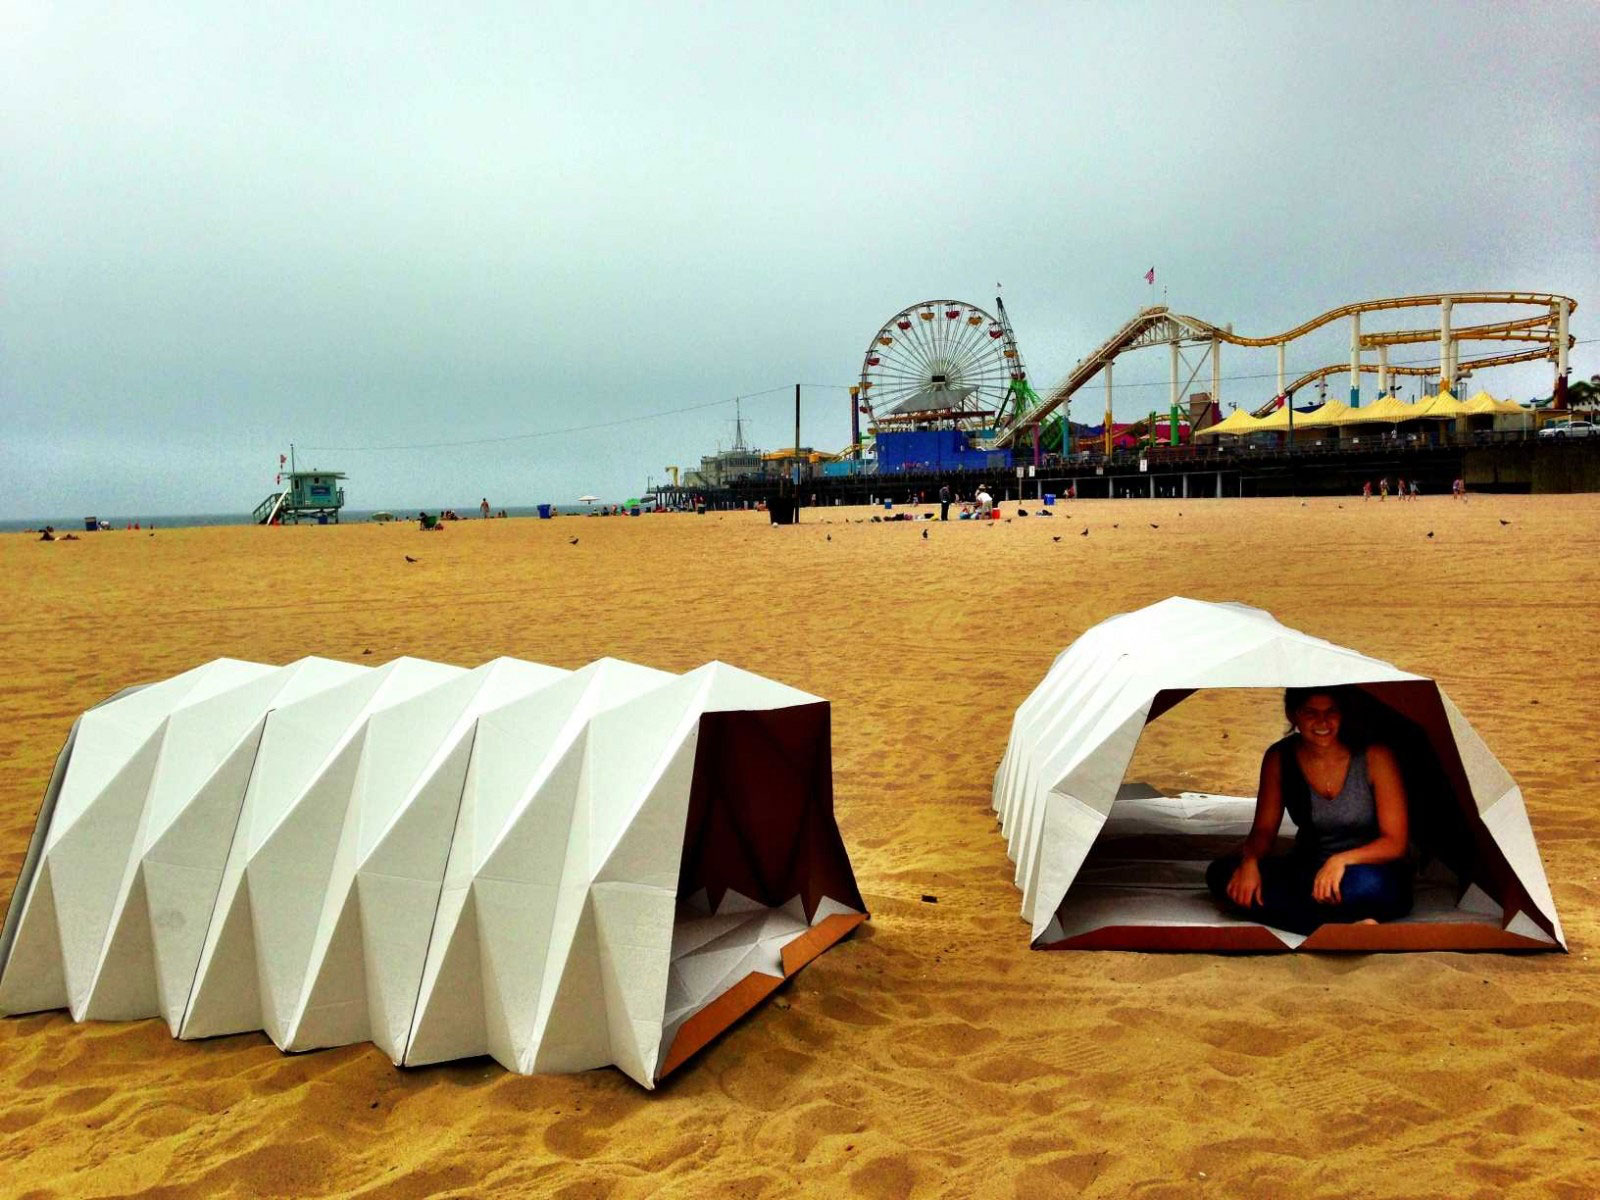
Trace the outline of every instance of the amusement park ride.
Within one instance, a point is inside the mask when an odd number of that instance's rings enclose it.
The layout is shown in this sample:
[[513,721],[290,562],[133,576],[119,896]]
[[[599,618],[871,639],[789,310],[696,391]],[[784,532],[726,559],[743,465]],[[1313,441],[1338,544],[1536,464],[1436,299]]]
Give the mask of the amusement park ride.
[[[1380,397],[1396,376],[1437,377],[1439,390],[1448,392],[1477,369],[1548,358],[1555,364],[1557,396],[1563,391],[1572,339],[1568,327],[1575,300],[1549,293],[1479,291],[1420,295],[1364,301],[1332,309],[1283,333],[1255,338],[1157,305],[1143,309],[1084,359],[1043,400],[1032,390],[1004,307],[997,297],[995,315],[962,301],[932,301],[910,306],[885,323],[868,346],[859,385],[852,387],[852,458],[861,458],[860,417],[867,416],[871,435],[914,426],[963,429],[984,449],[1003,450],[1031,444],[1034,452],[1061,427],[1073,395],[1101,374],[1106,388],[1105,437],[1109,451],[1114,361],[1122,354],[1161,345],[1170,347],[1172,404],[1175,413],[1186,383],[1180,381],[1183,347],[1202,347],[1211,364],[1211,399],[1221,397],[1221,346],[1277,347],[1277,393],[1256,411],[1264,416],[1305,385],[1348,371],[1350,405],[1360,406],[1362,373],[1375,373]],[[1287,344],[1344,318],[1350,321],[1350,358],[1286,379]],[[1362,314],[1423,307],[1438,309],[1438,324],[1422,328],[1362,333]],[[1473,325],[1455,325],[1456,308],[1470,305],[1534,308],[1534,315]],[[1390,346],[1438,342],[1438,366],[1389,363]],[[1525,343],[1519,347],[1462,359],[1464,342]],[[1051,427],[1045,421],[1060,409],[1062,418]]]
[[871,434],[934,424],[969,432],[998,429],[1018,420],[1041,403],[1028,382],[1025,366],[1002,301],[997,295],[994,314],[963,300],[929,300],[907,307],[884,323],[867,346],[859,383],[852,387],[852,459],[861,458],[861,416],[867,417]]

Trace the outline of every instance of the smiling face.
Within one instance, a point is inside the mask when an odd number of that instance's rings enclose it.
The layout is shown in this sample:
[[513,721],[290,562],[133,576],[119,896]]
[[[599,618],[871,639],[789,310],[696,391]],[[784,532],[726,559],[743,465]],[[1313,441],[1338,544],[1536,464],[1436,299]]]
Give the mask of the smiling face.
[[1293,723],[1300,736],[1310,745],[1320,748],[1328,748],[1339,742],[1342,714],[1338,701],[1331,695],[1324,693],[1312,693],[1294,711],[1292,717]]

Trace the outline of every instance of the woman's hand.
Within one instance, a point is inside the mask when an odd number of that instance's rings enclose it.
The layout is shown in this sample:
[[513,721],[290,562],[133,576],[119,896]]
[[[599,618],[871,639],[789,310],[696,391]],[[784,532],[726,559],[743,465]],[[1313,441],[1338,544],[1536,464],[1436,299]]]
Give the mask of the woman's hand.
[[1234,903],[1243,908],[1248,908],[1262,903],[1261,878],[1258,862],[1253,858],[1245,857],[1230,879],[1226,888],[1227,895]]
[[1313,899],[1318,903],[1331,904],[1342,902],[1340,887],[1347,864],[1336,854],[1325,862],[1314,877],[1312,888]]

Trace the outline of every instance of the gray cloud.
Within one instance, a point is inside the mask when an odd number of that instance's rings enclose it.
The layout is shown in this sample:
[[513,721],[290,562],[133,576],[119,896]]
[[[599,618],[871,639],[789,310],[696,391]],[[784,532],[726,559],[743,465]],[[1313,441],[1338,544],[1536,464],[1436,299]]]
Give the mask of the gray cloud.
[[[4,283],[0,377],[9,416],[0,514],[245,509],[267,490],[280,447],[367,447],[512,435],[683,407],[794,381],[848,384],[878,323],[913,300],[954,295],[987,305],[1000,279],[1036,384],[1050,384],[1149,297],[1141,275],[1153,262],[1172,307],[1249,332],[1274,332],[1337,304],[1380,295],[1472,287],[1546,289],[1576,296],[1580,339],[1600,318],[1594,8],[1584,6],[920,4],[821,6],[779,16],[760,6],[477,6],[401,16],[313,9],[237,14],[205,7],[21,8],[0,82]],[[633,494],[666,463],[688,463],[730,436],[731,405],[590,434],[439,451],[316,453],[351,473],[351,503],[368,506]],[[1165,404],[1165,354],[1118,363],[1118,416]],[[1255,404],[1272,392],[1272,352],[1224,351],[1224,397]],[[849,437],[844,392],[806,393],[804,439],[835,448]],[[792,440],[791,398],[781,393],[746,406],[757,441],[772,447]],[[1549,391],[1546,365],[1483,374],[1476,382],[1521,398]],[[1291,368],[1341,359],[1349,336],[1339,327],[1292,349]],[[1600,370],[1595,344],[1573,355],[1577,374]]]

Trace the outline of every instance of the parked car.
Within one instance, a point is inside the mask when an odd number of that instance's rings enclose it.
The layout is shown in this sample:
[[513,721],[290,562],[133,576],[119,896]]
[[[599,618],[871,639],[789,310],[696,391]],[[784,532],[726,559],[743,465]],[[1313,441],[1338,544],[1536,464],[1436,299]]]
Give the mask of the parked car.
[[1539,436],[1545,438],[1585,437],[1600,436],[1600,426],[1588,421],[1578,420],[1572,420],[1564,422],[1551,424],[1539,430]]

